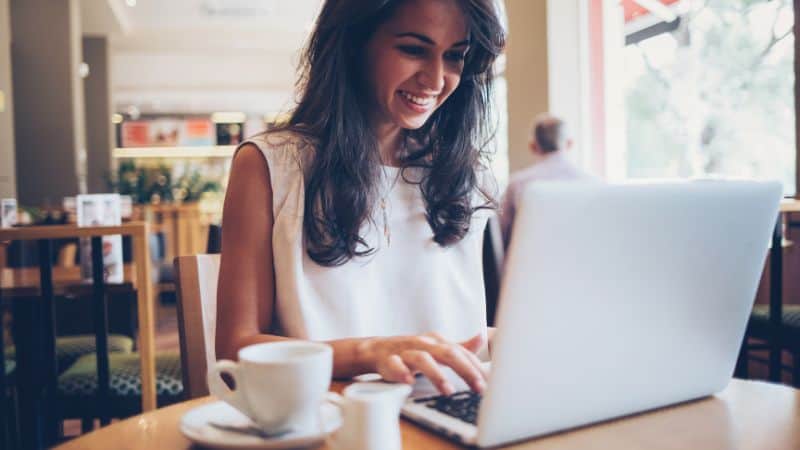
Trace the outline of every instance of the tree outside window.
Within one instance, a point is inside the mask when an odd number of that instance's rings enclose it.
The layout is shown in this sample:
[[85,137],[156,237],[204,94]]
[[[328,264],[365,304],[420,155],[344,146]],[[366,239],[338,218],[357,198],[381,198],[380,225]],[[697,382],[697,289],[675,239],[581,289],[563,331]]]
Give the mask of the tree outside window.
[[702,177],[711,175],[781,180],[786,195],[795,195],[795,160],[796,156],[795,131],[793,6],[791,0],[684,0],[671,6],[678,14],[677,21],[648,37],[626,46],[624,54],[624,81],[626,116],[626,173],[629,178],[655,177]]

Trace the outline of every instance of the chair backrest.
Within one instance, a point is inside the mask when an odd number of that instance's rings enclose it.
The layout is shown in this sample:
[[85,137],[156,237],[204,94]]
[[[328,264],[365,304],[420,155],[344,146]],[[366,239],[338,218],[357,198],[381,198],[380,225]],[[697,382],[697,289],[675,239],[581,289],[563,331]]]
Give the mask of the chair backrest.
[[222,240],[221,229],[221,225],[215,224],[210,224],[209,226],[206,253],[211,254],[216,254],[221,253]]
[[217,287],[220,259],[220,255],[201,254],[197,255],[176,257],[174,261],[177,283],[176,287],[178,299],[178,318],[184,391],[188,398],[207,396],[209,392],[206,380],[207,367],[215,361],[215,338]]
[[494,215],[488,219],[483,239],[483,263],[484,283],[486,299],[487,323],[490,326],[494,326],[496,312],[502,274],[502,269],[504,258],[504,250],[498,217]]

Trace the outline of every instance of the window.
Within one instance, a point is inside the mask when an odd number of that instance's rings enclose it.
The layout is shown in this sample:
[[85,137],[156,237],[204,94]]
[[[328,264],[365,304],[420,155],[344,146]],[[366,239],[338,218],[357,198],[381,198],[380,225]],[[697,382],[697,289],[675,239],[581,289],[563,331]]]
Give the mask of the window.
[[[624,0],[626,42],[621,59],[624,65],[615,75],[621,77],[625,113],[624,156],[618,160],[626,166],[621,170],[626,178],[729,176],[781,180],[785,195],[795,195],[797,154],[795,135],[794,11],[791,0],[661,0],[666,7],[658,16],[653,9],[640,8],[639,2]],[[670,10],[676,20],[668,20]]]

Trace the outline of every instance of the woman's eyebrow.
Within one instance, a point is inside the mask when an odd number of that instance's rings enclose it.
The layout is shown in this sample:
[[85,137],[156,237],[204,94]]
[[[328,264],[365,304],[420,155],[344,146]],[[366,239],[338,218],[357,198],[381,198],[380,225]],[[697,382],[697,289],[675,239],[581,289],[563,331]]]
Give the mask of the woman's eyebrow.
[[434,41],[429,37],[418,33],[410,32],[405,32],[401,33],[398,33],[394,36],[399,38],[404,37],[411,37],[421,41],[427,44],[435,45],[435,41]]
[[[435,41],[429,37],[418,33],[412,32],[395,33],[395,37],[401,38],[402,37],[411,37],[430,45],[436,45]],[[454,44],[450,47],[454,47],[469,46],[469,39],[465,39]]]

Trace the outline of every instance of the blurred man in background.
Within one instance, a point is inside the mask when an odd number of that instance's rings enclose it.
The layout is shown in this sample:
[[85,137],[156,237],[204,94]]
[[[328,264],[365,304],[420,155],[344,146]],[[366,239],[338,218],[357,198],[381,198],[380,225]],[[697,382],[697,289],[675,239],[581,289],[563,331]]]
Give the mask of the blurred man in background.
[[529,167],[512,174],[508,187],[503,197],[499,214],[504,246],[508,247],[516,209],[521,194],[527,184],[539,181],[555,181],[568,180],[591,181],[595,179],[569,161],[565,153],[573,147],[573,141],[563,120],[548,114],[542,114],[535,119],[529,143],[529,148],[534,157],[534,163]]

